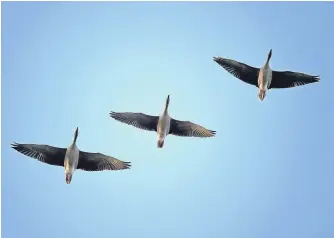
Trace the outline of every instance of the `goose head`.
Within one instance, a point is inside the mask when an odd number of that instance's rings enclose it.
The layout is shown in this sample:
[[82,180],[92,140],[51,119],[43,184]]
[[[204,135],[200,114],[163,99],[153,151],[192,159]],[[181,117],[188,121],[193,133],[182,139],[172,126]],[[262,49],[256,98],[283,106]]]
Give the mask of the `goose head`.
[[272,53],[272,49],[269,50],[271,51],[269,51],[267,59],[266,64],[268,64],[270,59],[271,59]]
[[167,111],[169,104],[170,100],[170,96],[169,94],[166,100],[165,111]]
[[77,127],[74,134],[74,139],[73,144],[77,142],[76,141],[78,136],[78,127]]

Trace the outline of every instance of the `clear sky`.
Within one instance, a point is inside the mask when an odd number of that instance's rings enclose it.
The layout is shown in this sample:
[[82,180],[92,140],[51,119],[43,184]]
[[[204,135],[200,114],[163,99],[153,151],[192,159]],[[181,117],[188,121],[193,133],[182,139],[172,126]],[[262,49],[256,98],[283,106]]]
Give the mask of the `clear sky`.
[[[334,83],[333,73],[334,3],[175,3],[130,3],[2,2],[2,234],[4,238],[117,237],[166,238],[283,238],[334,238],[334,191],[333,121]],[[124,171],[88,172],[76,170],[70,185],[65,184],[64,168],[44,164],[18,153],[10,147],[11,142],[47,144],[60,147],[69,147],[77,126],[79,127],[78,148],[85,151],[103,153],[132,163],[132,169]],[[239,81],[213,61],[213,56],[227,57],[258,67],[262,66],[270,49],[274,50],[270,65],[277,70],[292,70],[321,76],[321,82],[292,89],[271,89],[263,102],[259,101],[256,88]],[[155,133],[140,130],[109,118],[109,111],[141,112],[153,115],[161,114],[167,94],[171,95],[169,114],[176,119],[193,121],[217,132],[216,137],[207,139],[168,136],[163,149],[157,149]]]

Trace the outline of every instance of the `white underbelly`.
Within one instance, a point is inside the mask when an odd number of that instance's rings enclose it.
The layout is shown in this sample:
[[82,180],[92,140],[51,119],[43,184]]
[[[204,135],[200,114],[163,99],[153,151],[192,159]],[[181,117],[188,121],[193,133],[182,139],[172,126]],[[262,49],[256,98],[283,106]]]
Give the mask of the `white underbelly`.
[[65,171],[68,172],[73,173],[76,169],[78,164],[79,156],[79,151],[77,147],[75,146],[73,147],[71,146],[67,149],[64,162]]
[[260,90],[262,90],[266,91],[269,87],[271,83],[272,77],[272,71],[269,67],[268,69],[264,69],[260,70],[259,76],[258,79],[258,85]]
[[158,134],[158,138],[164,138],[169,132],[170,124],[170,120],[171,120],[169,116],[168,115],[166,116],[160,116],[158,124],[157,132]]

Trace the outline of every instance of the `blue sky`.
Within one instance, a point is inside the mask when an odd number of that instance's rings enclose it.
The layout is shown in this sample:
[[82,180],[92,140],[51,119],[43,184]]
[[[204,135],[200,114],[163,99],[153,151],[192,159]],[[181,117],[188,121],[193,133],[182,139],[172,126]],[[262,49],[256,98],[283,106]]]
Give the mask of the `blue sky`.
[[[171,3],[134,3],[2,2],[2,238],[106,237],[181,238],[187,237],[270,238],[332,238],[334,234],[334,215],[333,98],[332,57],[334,53],[333,3],[217,3]],[[64,168],[46,165],[22,155],[10,148],[11,142],[47,144],[60,147],[70,146],[77,125],[79,129],[78,148],[85,151],[100,152],[132,163],[131,170],[93,173],[77,170],[70,185],[65,184]],[[260,102],[257,96],[257,89],[236,79],[212,60],[213,56],[232,58],[257,67],[262,66],[270,49],[274,49],[270,65],[277,70],[292,70],[321,76],[321,83],[290,89],[269,91],[264,101]],[[113,120],[109,116],[110,111],[129,111],[157,115],[162,111],[167,94],[171,96],[169,114],[176,119],[193,121],[217,132],[216,138],[203,139],[168,136],[163,149],[156,148],[156,133],[139,130]]]

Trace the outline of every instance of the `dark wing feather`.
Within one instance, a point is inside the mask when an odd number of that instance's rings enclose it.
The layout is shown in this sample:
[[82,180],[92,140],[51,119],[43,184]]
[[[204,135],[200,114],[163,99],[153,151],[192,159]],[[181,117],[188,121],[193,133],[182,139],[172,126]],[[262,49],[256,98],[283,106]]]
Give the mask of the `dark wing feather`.
[[285,71],[272,71],[272,81],[269,87],[270,88],[289,88],[303,85],[311,83],[319,82],[320,80],[319,76],[314,76],[302,73],[297,72]]
[[258,87],[258,80],[259,68],[256,68],[240,62],[234,60],[222,58],[220,57],[214,57],[214,61],[216,62],[231,74],[242,81],[255,86]]
[[82,170],[89,171],[93,171],[114,170],[118,170],[129,169],[131,165],[130,162],[125,162],[117,159],[113,157],[109,156],[99,153],[92,153],[80,151],[79,158],[79,160],[77,168]]
[[114,112],[110,112],[110,116],[116,120],[120,121],[121,122],[144,130],[153,131],[157,131],[157,126],[159,117],[157,116],[152,116],[141,113],[136,113],[126,112],[120,113]]
[[197,137],[211,137],[215,136],[216,132],[216,131],[209,130],[199,125],[193,123],[189,121],[181,121],[171,118],[169,134],[177,135],[178,136]]
[[53,147],[48,145],[30,144],[19,144],[14,142],[12,145],[12,148],[25,155],[38,160],[44,163],[57,166],[64,166],[64,160],[66,152],[66,148],[61,148]]

